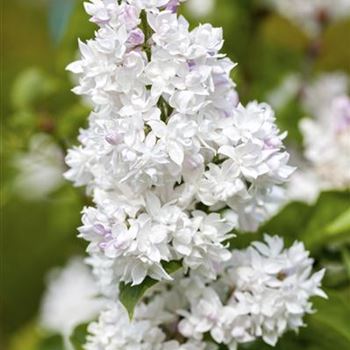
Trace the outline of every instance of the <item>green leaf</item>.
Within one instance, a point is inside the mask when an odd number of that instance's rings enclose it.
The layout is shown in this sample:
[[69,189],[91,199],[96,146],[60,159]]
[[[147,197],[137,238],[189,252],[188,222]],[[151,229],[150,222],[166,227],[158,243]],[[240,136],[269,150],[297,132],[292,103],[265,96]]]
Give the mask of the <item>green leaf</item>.
[[[153,286],[159,282],[147,276],[141,285],[133,286],[130,284],[120,283],[119,287],[120,291],[119,297],[121,302],[127,310],[131,320],[133,318],[134,310],[137,304],[142,298],[148,289],[149,289]],[[169,274],[173,273],[180,269],[182,266],[181,262],[175,261],[163,263],[163,267],[166,271]]]
[[82,324],[75,328],[75,329],[73,333],[70,337],[70,339],[69,339],[75,350],[82,350],[84,349],[83,345],[86,343],[86,339],[88,332],[87,327],[88,329],[88,324]]
[[65,349],[63,339],[60,335],[55,335],[50,337],[49,337],[42,340],[39,344],[37,350],[63,350]]
[[326,291],[329,297],[328,300],[318,298],[314,303],[314,307],[317,311],[315,314],[309,317],[310,326],[315,332],[315,340],[316,342],[317,334],[322,334],[322,341],[324,334],[328,334],[332,341],[329,342],[330,346],[329,349],[350,349],[350,306],[349,302],[350,298],[350,290],[346,289],[344,292]]
[[262,226],[257,233],[239,233],[229,241],[231,249],[244,249],[254,241],[258,241],[263,240],[264,234],[283,236],[287,246],[291,244],[296,240],[299,239],[299,235],[304,229],[310,217],[310,212],[312,211],[312,207],[305,203],[301,202],[293,202],[288,204],[283,208],[273,217]]
[[274,217],[269,221],[263,225],[259,231],[260,234],[265,233],[283,236],[287,244],[291,244],[295,240],[303,241],[310,250],[316,250],[328,242],[334,242],[344,237],[350,237],[350,196],[349,192],[335,192],[325,192],[321,194],[317,202],[313,206],[299,202],[293,202],[289,204],[284,208]]
[[312,207],[305,203],[299,202],[292,202],[283,208],[278,214],[265,224],[264,224],[260,230],[260,232],[269,234],[274,235],[279,235],[283,237],[287,243],[291,243],[299,238],[298,236],[304,229],[310,219],[310,214],[312,211]]
[[350,207],[349,209],[340,215],[332,222],[327,226],[326,231],[329,235],[335,235],[350,232]]
[[319,248],[328,241],[335,241],[345,236],[350,236],[349,216],[350,197],[348,192],[323,192],[320,196],[316,204],[310,213],[310,218],[300,237],[300,238],[306,245],[309,249],[314,250]]

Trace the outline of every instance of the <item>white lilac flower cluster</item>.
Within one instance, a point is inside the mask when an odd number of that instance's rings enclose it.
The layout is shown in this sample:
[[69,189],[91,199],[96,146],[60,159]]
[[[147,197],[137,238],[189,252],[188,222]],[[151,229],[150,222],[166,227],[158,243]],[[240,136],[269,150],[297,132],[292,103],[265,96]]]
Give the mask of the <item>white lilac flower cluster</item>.
[[143,304],[139,306],[138,313],[134,320],[130,322],[128,315],[123,306],[118,303],[110,303],[101,314],[99,320],[89,325],[89,333],[85,347],[86,350],[108,349],[113,350],[133,350],[137,349],[142,350],[211,350],[204,341],[190,340],[182,343],[176,340],[167,340],[166,330],[162,329],[161,324],[163,323],[164,327],[176,327],[177,318],[177,314],[172,314],[166,310],[164,304],[159,298],[154,301],[147,305]]
[[43,297],[39,319],[40,325],[46,332],[61,334],[64,338],[67,349],[72,349],[68,339],[76,327],[83,323],[89,322],[98,316],[100,312],[105,306],[106,301],[99,296],[99,290],[95,280],[91,272],[88,267],[84,262],[82,258],[76,257],[71,259],[65,267],[51,271],[49,275],[47,289]]
[[286,106],[288,102],[294,99],[298,100],[307,117],[301,120],[300,128],[304,141],[305,150],[303,157],[292,153],[292,162],[298,165],[298,169],[292,176],[288,186],[286,200],[299,200],[312,203],[317,199],[320,191],[333,189],[340,190],[350,188],[350,112],[349,79],[346,74],[339,72],[334,72],[321,75],[311,82],[305,83],[299,75],[291,74],[284,80],[280,86],[270,93],[268,100],[277,110]]
[[79,76],[79,84],[73,91],[90,99],[94,107],[89,119],[89,125],[79,136],[80,145],[70,150],[66,160],[70,168],[65,175],[78,186],[86,186],[96,205],[84,209],[80,236],[89,241],[90,262],[105,286],[121,282],[140,284],[147,275],[156,280],[171,279],[164,267],[164,262],[181,261],[185,269],[196,270],[212,278],[216,277],[218,267],[231,256],[225,244],[233,229],[254,230],[269,214],[269,209],[279,202],[282,187],[294,169],[287,165],[289,156],[283,148],[283,136],[276,127],[274,113],[268,105],[251,102],[246,108],[240,104],[230,73],[235,64],[219,52],[223,44],[222,30],[205,23],[191,31],[185,18],[176,14],[179,0],[92,0],[84,5],[92,20],[99,26],[94,39],[80,44],[81,59],[69,65],[68,69]]
[[325,25],[330,22],[350,16],[350,0],[272,0],[267,0],[279,13],[289,19],[297,25],[304,29],[306,33],[313,37],[319,35]]
[[313,262],[302,244],[297,242],[288,249],[284,249],[282,240],[277,237],[265,236],[265,243],[255,242],[246,250],[233,252],[232,258],[221,269],[217,280],[213,282],[202,276],[192,273],[187,277],[178,274],[174,283],[163,282],[148,293],[147,298],[137,306],[133,321],[129,320],[126,310],[118,303],[108,303],[105,310],[101,314],[99,320],[89,325],[89,333],[85,347],[86,350],[98,350],[102,349],[115,350],[137,349],[146,350],[218,350],[220,344],[225,344],[230,350],[236,349],[238,344],[251,342],[259,338],[271,345],[275,345],[278,339],[288,330],[297,331],[303,324],[303,315],[313,311],[309,298],[313,296],[326,297],[319,287],[324,271],[313,274],[311,272]]
[[338,188],[350,188],[350,98],[347,96],[342,96],[335,99],[332,103],[332,107],[330,117],[330,123],[325,124],[318,121],[308,119],[302,120],[301,127],[304,135],[306,150],[305,154],[307,159],[311,162],[322,179],[333,187]]
[[348,92],[348,78],[345,74],[339,73],[330,73],[318,77],[315,81],[303,88],[301,98],[301,102],[309,117],[302,120],[300,124],[300,129],[303,135],[305,148],[304,155],[306,161],[302,162],[298,170],[292,177],[288,189],[288,197],[292,199],[303,200],[312,203],[317,199],[320,191],[336,189],[337,190],[350,189],[350,100]]

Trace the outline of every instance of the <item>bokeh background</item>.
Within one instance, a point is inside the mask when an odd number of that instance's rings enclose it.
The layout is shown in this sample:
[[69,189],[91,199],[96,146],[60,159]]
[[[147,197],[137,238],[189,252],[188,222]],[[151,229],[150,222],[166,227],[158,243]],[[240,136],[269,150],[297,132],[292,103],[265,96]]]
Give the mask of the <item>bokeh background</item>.
[[[86,124],[89,107],[69,91],[74,83],[64,67],[77,56],[77,38],[84,40],[91,37],[94,29],[83,9],[81,0],[5,0],[3,5],[1,100],[2,133],[1,228],[1,283],[0,306],[1,319],[0,348],[8,350],[62,350],[59,342],[39,340],[36,323],[40,307],[40,301],[45,289],[45,276],[52,267],[63,265],[71,255],[84,255],[85,243],[75,236],[80,222],[80,211],[89,201],[82,190],[74,188],[63,179],[65,150],[75,144],[78,129]],[[298,122],[309,114],[302,102],[303,86],[325,74],[341,72],[344,77],[350,74],[350,19],[345,17],[328,23],[326,13],[318,13],[322,29],[316,34],[312,34],[270,6],[268,1],[248,0],[190,0],[190,4],[183,10],[193,23],[209,21],[214,25],[223,27],[225,40],[224,51],[234,61],[239,63],[233,74],[243,104],[250,100],[269,101],[276,105],[279,128],[289,131],[286,142],[293,154],[303,154],[303,138]],[[315,258],[317,268],[327,267],[324,285],[329,297],[328,301],[315,300],[317,313],[307,318],[308,327],[298,335],[288,334],[277,345],[277,350],[350,350],[350,198],[347,188],[329,188],[309,203],[297,201],[288,204],[260,230],[280,235],[289,243],[296,239],[302,240]],[[259,234],[252,235],[239,235],[235,245],[244,247],[250,240],[258,238]],[[264,350],[270,347],[258,343],[243,348]]]

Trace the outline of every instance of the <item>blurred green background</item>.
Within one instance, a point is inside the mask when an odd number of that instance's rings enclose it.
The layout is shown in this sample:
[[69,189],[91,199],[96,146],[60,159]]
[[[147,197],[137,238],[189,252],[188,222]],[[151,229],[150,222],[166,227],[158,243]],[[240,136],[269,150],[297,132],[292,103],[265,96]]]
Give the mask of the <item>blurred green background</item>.
[[[2,121],[1,236],[1,283],[0,306],[1,322],[0,349],[21,350],[52,350],[58,347],[33,346],[33,329],[45,283],[45,275],[51,267],[63,264],[69,256],[84,253],[85,243],[75,237],[80,221],[80,211],[88,201],[83,192],[62,181],[48,194],[35,199],[26,195],[26,187],[17,185],[18,174],[16,159],[28,150],[33,134],[46,134],[63,152],[75,143],[78,131],[86,122],[89,108],[70,92],[73,82],[64,67],[77,56],[77,38],[86,39],[92,36],[94,29],[83,9],[81,0],[7,0],[3,2],[1,117]],[[300,72],[305,80],[324,72],[339,70],[350,74],[350,20],[342,20],[328,26],[316,42],[310,38],[295,25],[270,10],[261,0],[217,0],[214,10],[200,21],[209,21],[215,25],[224,27],[225,51],[232,60],[239,63],[233,74],[243,103],[255,99],[262,101],[290,73]],[[330,301],[316,301],[318,313],[307,318],[308,327],[298,335],[287,334],[277,346],[279,350],[305,349],[310,350],[350,350],[350,261],[349,244],[350,234],[349,191],[323,193],[314,206],[293,202],[261,229],[272,234],[281,234],[289,243],[295,239],[303,240],[316,258],[317,268],[324,266],[328,268],[325,285]],[[298,129],[298,121],[306,115],[296,98],[278,112],[278,122],[281,128],[289,131],[287,143],[295,149],[302,149],[302,138]],[[255,235],[237,238],[236,246],[245,246],[250,239],[257,239]],[[261,343],[246,348],[263,350],[269,348]],[[197,19],[187,11],[186,15],[196,23]],[[58,166],[64,168],[63,159]]]

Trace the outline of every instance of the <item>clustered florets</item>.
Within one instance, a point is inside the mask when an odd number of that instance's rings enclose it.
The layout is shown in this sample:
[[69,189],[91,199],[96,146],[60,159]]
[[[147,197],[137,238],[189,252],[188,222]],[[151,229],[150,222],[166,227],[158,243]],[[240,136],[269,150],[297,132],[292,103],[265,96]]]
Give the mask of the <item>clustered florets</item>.
[[282,108],[293,99],[297,99],[306,117],[301,120],[299,125],[304,145],[304,151],[303,158],[295,154],[294,161],[298,164],[298,169],[292,176],[289,182],[286,199],[291,200],[305,201],[311,203],[316,201],[321,191],[350,189],[350,111],[349,80],[347,74],[340,72],[324,73],[310,82],[305,82],[298,74],[292,74],[287,77],[280,86],[271,93],[269,99],[276,108]]
[[[282,187],[294,170],[288,164],[289,156],[282,144],[284,136],[276,127],[274,113],[268,105],[252,102],[245,107],[240,104],[230,74],[235,65],[220,52],[223,44],[222,30],[205,23],[190,31],[187,20],[176,13],[180,0],[92,0],[84,6],[94,22],[100,27],[93,40],[79,44],[82,58],[67,67],[79,77],[79,84],[73,91],[90,99],[93,106],[88,128],[80,132],[80,146],[71,149],[67,157],[68,170],[65,176],[79,186],[86,186],[95,206],[84,208],[80,236],[88,241],[89,261],[105,296],[116,296],[118,283],[141,284],[147,276],[162,282],[166,287],[154,294],[154,300],[139,306],[131,325],[123,308],[114,302],[101,316],[99,322],[91,325],[86,349],[143,349],[182,350],[211,349],[202,336],[209,332],[214,340],[234,348],[235,344],[261,337],[271,344],[287,329],[295,329],[301,325],[303,313],[310,312],[309,296],[321,293],[318,288],[322,274],[311,276],[312,262],[300,244],[282,253],[282,244],[278,239],[266,238],[268,245],[258,244],[244,252],[231,253],[227,242],[233,235],[234,230],[253,231],[268,217],[269,211],[279,203]],[[165,270],[165,262],[180,261],[182,266],[175,283],[165,282],[174,279]],[[197,300],[208,307],[198,309]],[[217,319],[210,309],[213,302],[213,313],[220,311]],[[198,323],[202,316],[208,320]],[[174,306],[171,300],[180,301]]]
[[108,349],[179,350],[219,349],[216,344],[224,344],[235,350],[238,344],[250,342],[260,338],[271,345],[275,345],[279,337],[288,329],[296,330],[303,325],[303,314],[312,312],[312,306],[308,299],[314,295],[325,296],[319,287],[324,271],[311,275],[312,262],[301,243],[296,243],[288,249],[284,249],[282,240],[277,237],[265,236],[265,243],[256,242],[245,251],[233,251],[232,257],[221,269],[215,282],[197,274],[192,274],[188,277],[183,277],[180,272],[175,278],[175,283],[163,282],[147,294],[149,302],[144,302],[136,308],[135,317],[131,324],[124,308],[118,303],[111,303],[101,315],[99,320],[89,326],[89,335],[86,350]]
[[309,113],[310,118],[306,118],[301,121],[301,130],[304,138],[305,150],[305,157],[310,163],[310,167],[314,172],[316,176],[316,183],[322,189],[346,189],[350,188],[350,99],[348,93],[348,80],[346,76],[340,73],[335,73],[322,76],[305,89],[304,103]]
[[267,104],[250,103],[246,108],[240,105],[229,73],[235,64],[218,52],[223,45],[222,31],[206,23],[190,31],[188,22],[173,11],[177,2],[159,1],[124,1],[119,4],[115,1],[94,1],[85,5],[88,12],[100,27],[94,39],[80,45],[82,59],[69,65],[68,69],[79,75],[79,85],[74,91],[91,99],[94,109],[90,116],[88,129],[81,131],[79,139],[82,145],[69,151],[67,162],[70,168],[65,176],[79,185],[86,185],[93,195],[96,206],[84,209],[81,236],[91,242],[89,249],[90,254],[101,254],[116,261],[115,271],[118,280],[138,284],[148,275],[158,280],[170,278],[162,266],[162,261],[183,260],[185,267],[205,270],[213,276],[215,264],[228,260],[229,254],[223,242],[229,238],[232,229],[253,230],[266,218],[268,203],[274,201],[280,184],[284,183],[293,170],[287,164],[289,155],[283,150],[282,138],[276,126],[273,112]]

